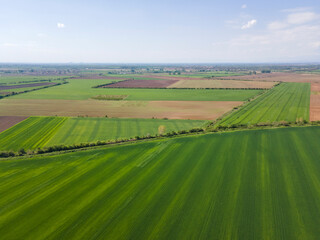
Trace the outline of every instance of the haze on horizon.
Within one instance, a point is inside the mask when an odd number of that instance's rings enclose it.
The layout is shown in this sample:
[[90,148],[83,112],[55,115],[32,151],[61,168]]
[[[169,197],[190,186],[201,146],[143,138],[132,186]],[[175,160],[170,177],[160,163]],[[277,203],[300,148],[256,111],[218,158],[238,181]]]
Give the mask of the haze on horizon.
[[299,62],[320,62],[320,2],[316,0],[305,0],[302,4],[301,0],[265,1],[241,1],[235,0],[217,1],[201,0],[197,1],[183,0],[165,1],[129,0],[107,1],[99,0],[85,1],[81,0],[51,1],[29,0],[31,1],[14,0],[2,2],[0,10],[0,62],[51,63],[81,62],[90,63],[232,63]]

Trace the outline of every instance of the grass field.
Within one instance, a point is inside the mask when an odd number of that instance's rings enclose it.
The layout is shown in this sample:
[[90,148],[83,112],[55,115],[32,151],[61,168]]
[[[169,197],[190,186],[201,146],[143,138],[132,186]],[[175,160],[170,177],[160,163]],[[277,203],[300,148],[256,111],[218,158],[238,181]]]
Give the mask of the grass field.
[[187,77],[198,78],[202,78],[217,77],[237,76],[239,76],[244,75],[249,73],[245,72],[236,72],[218,71],[214,71],[212,72],[206,72],[200,73],[202,72],[197,72],[185,74],[183,73],[179,75],[170,75],[167,73],[160,74],[158,75],[166,76]]
[[217,124],[224,126],[235,124],[253,124],[261,122],[273,122],[288,121],[293,122],[298,120],[300,121],[305,120],[309,121],[310,90],[310,83],[282,83],[282,84],[270,90],[240,109],[227,116]]
[[27,149],[32,149],[55,145],[69,145],[90,142],[95,142],[99,140],[111,140],[123,138],[129,138],[137,136],[142,136],[159,134],[158,128],[161,126],[163,133],[182,130],[188,130],[197,127],[202,127],[207,121],[185,120],[173,120],[151,119],[118,119],[96,118],[72,118],[50,117],[31,117],[0,134],[0,150],[18,150],[22,148]]
[[73,80],[68,80],[69,84],[66,84],[54,87],[10,97],[10,99],[52,99],[75,100],[86,100],[98,95],[129,95],[125,100],[141,101],[139,100],[148,101],[224,101],[244,101],[262,92],[259,90],[216,90],[204,89],[200,90],[188,89],[118,89],[96,88],[91,87],[112,82],[117,80],[111,80],[99,79],[89,80],[75,79]]
[[290,128],[273,130],[245,131],[180,138],[135,144],[57,155],[5,160],[0,161],[0,235],[2,239],[187,239],[273,239],[317,239],[320,234],[320,161],[320,152],[318,146],[320,139],[320,127],[309,127],[307,128]]

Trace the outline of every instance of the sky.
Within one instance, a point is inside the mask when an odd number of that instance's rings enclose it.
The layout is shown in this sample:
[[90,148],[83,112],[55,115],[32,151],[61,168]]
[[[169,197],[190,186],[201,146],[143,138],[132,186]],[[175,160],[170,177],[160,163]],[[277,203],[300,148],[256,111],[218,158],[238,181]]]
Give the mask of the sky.
[[301,63],[320,62],[320,0],[263,0],[259,1],[247,0],[240,1],[236,0],[164,0],[160,1],[146,0],[32,0],[0,0],[0,62],[5,63],[11,62],[28,63],[96,63]]

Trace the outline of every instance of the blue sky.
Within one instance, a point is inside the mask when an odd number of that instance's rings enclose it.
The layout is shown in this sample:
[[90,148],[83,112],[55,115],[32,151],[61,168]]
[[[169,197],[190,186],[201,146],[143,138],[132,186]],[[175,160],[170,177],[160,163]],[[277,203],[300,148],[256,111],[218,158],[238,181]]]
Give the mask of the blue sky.
[[302,0],[238,1],[234,0],[214,1],[201,0],[195,1],[184,0],[158,1],[147,0],[133,1],[63,0],[47,1],[32,0],[24,1],[13,0],[9,1],[1,1],[0,16],[0,62],[44,62],[48,63],[67,62],[110,63],[214,63],[239,62],[320,62],[320,0]]

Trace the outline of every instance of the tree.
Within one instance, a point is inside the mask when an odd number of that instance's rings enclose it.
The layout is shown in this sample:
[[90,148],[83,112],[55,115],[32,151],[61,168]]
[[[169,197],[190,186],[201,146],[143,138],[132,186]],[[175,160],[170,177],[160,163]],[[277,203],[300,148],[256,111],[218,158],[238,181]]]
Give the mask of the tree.
[[160,125],[158,128],[158,133],[159,135],[163,135],[165,133],[166,129],[167,128],[163,125]]

